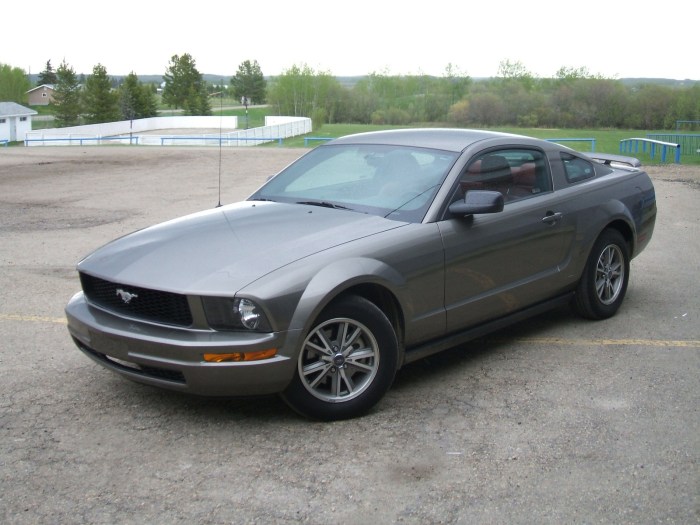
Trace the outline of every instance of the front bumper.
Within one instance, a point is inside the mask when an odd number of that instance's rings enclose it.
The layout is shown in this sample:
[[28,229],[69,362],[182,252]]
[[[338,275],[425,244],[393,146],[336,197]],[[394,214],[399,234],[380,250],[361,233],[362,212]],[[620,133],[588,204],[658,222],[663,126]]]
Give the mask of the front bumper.
[[[70,334],[80,350],[101,365],[131,380],[159,387],[206,396],[238,396],[280,393],[289,383],[295,374],[296,360],[291,349],[296,347],[297,332],[254,333],[195,330],[157,325],[118,316],[88,304],[81,291],[70,300],[65,310]],[[226,353],[260,351],[273,348],[277,349],[276,357],[257,361],[211,363],[203,360],[204,353]]]

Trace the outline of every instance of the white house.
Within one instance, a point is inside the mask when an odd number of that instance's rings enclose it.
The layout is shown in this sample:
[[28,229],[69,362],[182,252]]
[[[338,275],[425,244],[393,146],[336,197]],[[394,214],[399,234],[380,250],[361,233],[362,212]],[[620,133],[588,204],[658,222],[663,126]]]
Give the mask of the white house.
[[19,141],[23,141],[26,133],[32,130],[32,124],[31,120],[32,116],[38,114],[36,111],[13,102],[0,102],[0,141],[8,141],[12,142]]

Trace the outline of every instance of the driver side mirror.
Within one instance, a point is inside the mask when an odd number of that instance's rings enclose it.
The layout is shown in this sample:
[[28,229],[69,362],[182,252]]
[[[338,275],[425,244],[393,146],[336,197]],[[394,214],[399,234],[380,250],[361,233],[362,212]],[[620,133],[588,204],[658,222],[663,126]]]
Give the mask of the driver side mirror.
[[449,206],[449,211],[453,214],[459,216],[463,216],[486,213],[497,213],[502,211],[504,207],[504,199],[502,194],[496,191],[474,190],[467,191],[463,201],[456,201]]

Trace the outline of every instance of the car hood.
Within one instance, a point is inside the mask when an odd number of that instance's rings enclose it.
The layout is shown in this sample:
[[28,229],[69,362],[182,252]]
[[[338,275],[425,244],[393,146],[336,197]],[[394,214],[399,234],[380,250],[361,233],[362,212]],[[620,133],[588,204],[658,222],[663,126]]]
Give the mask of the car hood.
[[403,223],[355,212],[304,205],[246,201],[190,215],[141,230],[111,242],[88,256],[79,263],[78,270],[114,282],[178,293],[210,295],[229,295],[266,274],[292,262],[318,252],[368,236],[406,225]]

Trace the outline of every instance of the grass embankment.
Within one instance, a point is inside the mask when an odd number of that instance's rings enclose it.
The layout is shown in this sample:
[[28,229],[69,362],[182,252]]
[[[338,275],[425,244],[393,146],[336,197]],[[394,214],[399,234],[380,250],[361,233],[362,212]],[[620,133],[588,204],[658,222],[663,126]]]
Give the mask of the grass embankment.
[[[645,138],[648,133],[672,133],[668,131],[648,130],[553,129],[533,128],[520,128],[509,127],[505,128],[492,128],[493,130],[529,136],[542,139],[595,139],[595,152],[613,154],[620,154],[620,140],[634,138]],[[343,124],[326,124],[319,130],[306,136],[333,138],[360,132],[387,129],[398,129],[400,126],[390,126]],[[654,159],[651,159],[649,146],[646,153],[641,151],[641,146],[639,152],[622,154],[639,158],[643,164],[661,164],[661,148],[657,147]],[[591,141],[562,141],[561,143],[581,152],[590,152],[592,145]],[[283,144],[288,147],[304,147],[304,136],[286,139]],[[684,155],[681,159],[682,164],[700,165],[700,155]],[[674,161],[675,150],[669,148],[667,152],[666,163],[670,163]],[[308,147],[319,145],[320,142],[309,142]]]
[[[608,129],[557,129],[501,127],[492,130],[524,135],[544,139],[595,139],[595,151],[599,153],[620,154],[620,140],[634,138],[644,138],[651,133],[667,134],[673,132],[666,130],[630,130]],[[284,147],[312,147],[322,144],[322,141],[303,142],[305,137],[334,138],[350,134],[371,131],[421,126],[436,127],[434,123],[409,126],[398,126],[351,124],[325,124],[319,129],[307,135],[290,138],[284,141]],[[264,116],[272,114],[270,107],[250,107],[248,111],[248,127],[264,126]],[[661,148],[657,147],[654,160],[651,158],[649,146],[646,152],[624,153],[625,155],[637,157],[645,164],[661,164]],[[582,152],[590,152],[592,147],[591,141],[562,141],[561,143]],[[221,113],[225,115],[237,115],[239,119],[239,126],[245,127],[245,110],[241,108],[225,108]],[[684,155],[681,159],[682,164],[700,165],[700,155]],[[671,164],[674,160],[675,150],[668,148],[666,162]],[[278,143],[273,143],[270,147],[275,147]],[[218,113],[214,107],[214,114]]]

